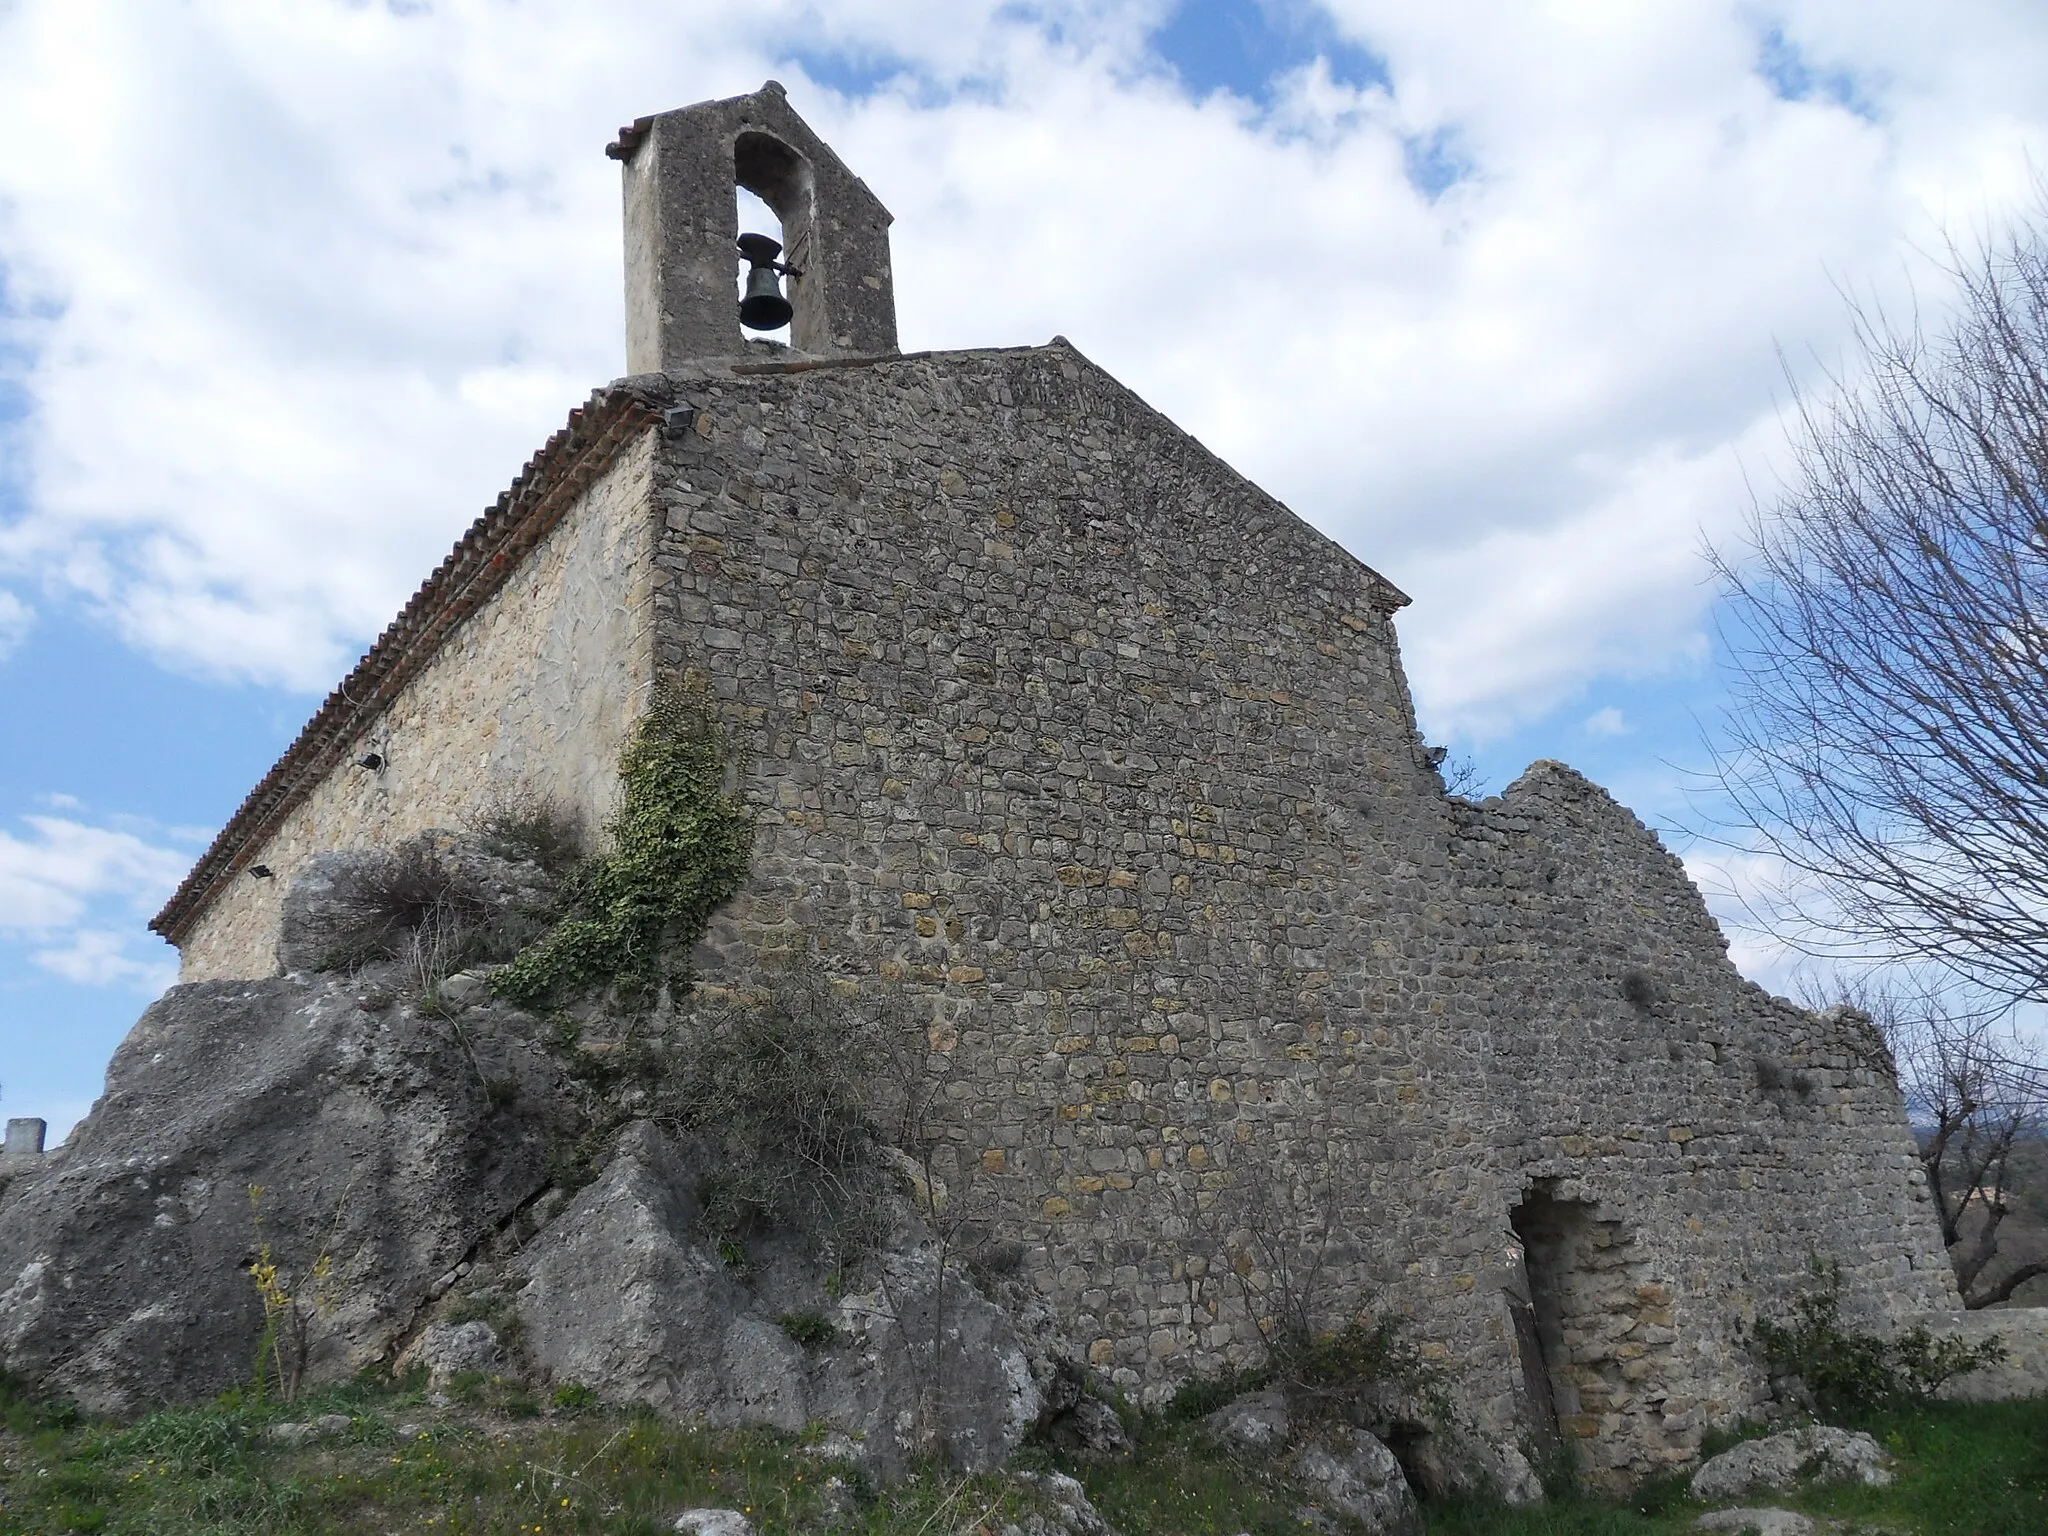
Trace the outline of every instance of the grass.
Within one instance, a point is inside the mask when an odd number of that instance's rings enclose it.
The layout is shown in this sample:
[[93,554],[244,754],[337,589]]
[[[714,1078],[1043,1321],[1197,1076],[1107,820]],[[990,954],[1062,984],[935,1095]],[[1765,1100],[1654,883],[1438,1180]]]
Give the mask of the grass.
[[[2048,1397],[2019,1402],[1983,1405],[1932,1403],[1871,1416],[1854,1426],[1874,1434],[1898,1464],[1899,1480],[1889,1488],[1843,1487],[1782,1496],[1754,1495],[1743,1502],[1797,1510],[1814,1517],[1820,1530],[1924,1536],[2039,1536],[2048,1531]],[[1702,1508],[1684,1499],[1684,1479],[1675,1477],[1641,1490],[1626,1504],[1570,1496],[1538,1510],[1515,1512],[1483,1507],[1431,1509],[1431,1536],[1655,1536],[1687,1530]]]
[[[864,1536],[973,1529],[1030,1508],[1031,1491],[1007,1478],[926,1473],[884,1490],[863,1490],[855,1473],[807,1454],[803,1437],[684,1428],[574,1403],[552,1412],[495,1390],[474,1407],[431,1408],[417,1391],[356,1387],[311,1394],[291,1407],[226,1398],[204,1408],[158,1412],[129,1427],[97,1424],[8,1395],[6,1432],[0,1436],[0,1532],[173,1536],[261,1536],[378,1531],[657,1536],[686,1508],[705,1505],[743,1509],[762,1536],[815,1532],[830,1525],[827,1480],[838,1473],[859,1492],[833,1529]],[[347,1432],[294,1447],[265,1437],[267,1425],[348,1414]]]
[[[601,1408],[574,1391],[540,1403],[501,1383],[475,1382],[454,1406],[434,1408],[416,1387],[367,1384],[325,1390],[291,1406],[230,1396],[203,1408],[159,1412],[128,1426],[100,1423],[0,1388],[0,1532],[172,1536],[289,1536],[366,1531],[656,1536],[686,1507],[710,1505],[745,1509],[762,1536],[830,1530],[852,1536],[963,1536],[1018,1519],[1039,1495],[1017,1479],[926,1473],[886,1489],[867,1489],[850,1469],[819,1461],[802,1436],[690,1429]],[[1900,1464],[1901,1480],[1889,1490],[1837,1489],[1765,1501],[1807,1512],[1836,1533],[2038,1536],[2048,1529],[2048,1399],[1993,1406],[1935,1404],[1866,1421]],[[1203,1446],[1197,1425],[1152,1420],[1141,1429],[1139,1455],[1130,1463],[1072,1468],[1122,1536],[1299,1536],[1300,1495],[1272,1465],[1223,1458]],[[1519,1513],[1484,1504],[1426,1504],[1430,1536],[1676,1536],[1700,1513],[1673,1476],[1618,1502],[1573,1494]],[[268,1437],[268,1425],[346,1414],[347,1432],[295,1446]],[[825,1482],[837,1473],[855,1489],[835,1518]],[[1044,1451],[1029,1451],[1024,1466],[1054,1466]]]

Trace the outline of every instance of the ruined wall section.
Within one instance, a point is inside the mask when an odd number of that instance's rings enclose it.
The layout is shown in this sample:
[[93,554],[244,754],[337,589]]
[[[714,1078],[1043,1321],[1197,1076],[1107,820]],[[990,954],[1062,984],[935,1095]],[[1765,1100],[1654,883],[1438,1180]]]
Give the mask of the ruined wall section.
[[1338,1142],[1347,1256],[1333,1268],[1332,1314],[1370,1299],[1413,1309],[1432,1350],[1468,1374],[1467,1400],[1507,1404],[1508,1344],[1471,1296],[1506,1227],[1485,1163],[1480,1022],[1441,979],[1455,963],[1442,791],[1422,755],[1388,617],[1400,595],[1064,346],[681,380],[657,490],[663,504],[660,665],[706,679],[741,749],[740,785],[764,814],[751,877],[699,956],[708,974],[749,964],[761,946],[814,944],[849,976],[896,978],[925,1009],[960,1165],[1031,1249],[1025,1263],[1089,1359],[1133,1394],[1157,1395],[1194,1369],[1252,1357],[1259,1343],[1208,1259],[1207,1215],[1186,1235],[1190,1212],[1228,1202],[1231,1170],[1255,1166],[1280,1193],[1329,1180],[1329,1147]]
[[1691,1456],[1703,1428],[1754,1407],[1766,1387],[1736,1327],[1759,1314],[1783,1316],[1815,1253],[1840,1259],[1853,1306],[1883,1320],[1957,1303],[1887,1052],[1867,1023],[1800,1010],[1743,980],[1726,957],[1726,942],[1677,858],[1610,796],[1560,764],[1539,762],[1501,798],[1458,808],[1457,866],[1476,963],[1470,979],[1493,1018],[1498,1154],[1510,1201],[1560,1202],[1584,1211],[1586,1236],[1571,1281],[1566,1435],[1579,1438],[1592,1474],[1634,1474]]
[[507,584],[442,640],[431,662],[403,689],[361,742],[386,760],[380,771],[346,767],[321,781],[254,855],[273,878],[242,876],[209,903],[180,948],[182,982],[274,975],[280,902],[301,863],[318,853],[390,843],[432,827],[459,827],[483,808],[525,795],[550,797],[594,832],[616,794],[618,752],[652,682],[652,433],[622,453],[565,513]]

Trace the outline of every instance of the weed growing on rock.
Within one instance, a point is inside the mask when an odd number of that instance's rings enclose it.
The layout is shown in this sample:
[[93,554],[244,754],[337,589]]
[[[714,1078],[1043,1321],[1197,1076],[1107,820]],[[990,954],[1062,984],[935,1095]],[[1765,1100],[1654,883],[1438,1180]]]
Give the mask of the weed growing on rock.
[[2003,1361],[2007,1350],[1996,1337],[1973,1342],[1936,1336],[1923,1324],[1888,1339],[1844,1326],[1841,1316],[1841,1277],[1839,1261],[1817,1257],[1810,1263],[1814,1282],[1795,1298],[1790,1323],[1759,1319],[1754,1335],[1774,1378],[1796,1382],[1796,1387],[1823,1416],[1864,1414],[1900,1405],[1930,1401],[1944,1383],[1956,1376]]
[[349,1191],[344,1189],[326,1239],[301,1274],[294,1276],[281,1265],[265,1232],[264,1187],[252,1184],[248,1192],[257,1254],[248,1269],[263,1308],[264,1324],[255,1359],[252,1386],[259,1401],[274,1386],[281,1401],[291,1404],[299,1395],[309,1354],[309,1334],[314,1318],[332,1312],[339,1299],[339,1281],[332,1251]]
[[577,865],[564,880],[563,917],[492,978],[495,991],[513,1001],[531,1007],[609,986],[644,994],[660,980],[667,957],[687,953],[718,906],[735,894],[745,876],[753,839],[753,821],[742,804],[724,791],[724,755],[719,735],[703,699],[677,690],[659,689],[620,759],[620,806],[605,825],[606,849]]
[[828,1348],[840,1342],[841,1335],[838,1329],[830,1320],[815,1312],[782,1313],[777,1320],[784,1334],[807,1351]]

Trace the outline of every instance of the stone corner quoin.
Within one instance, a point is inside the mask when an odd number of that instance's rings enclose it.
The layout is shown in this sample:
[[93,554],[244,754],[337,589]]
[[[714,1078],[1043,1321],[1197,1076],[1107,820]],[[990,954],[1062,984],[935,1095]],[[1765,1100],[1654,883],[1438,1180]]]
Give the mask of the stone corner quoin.
[[[1401,593],[1226,466],[1070,346],[897,354],[884,209],[771,90],[642,120],[621,135],[635,353],[661,365],[600,390],[470,533],[240,812],[156,924],[179,945],[188,982],[273,975],[282,892],[309,859],[451,825],[489,798],[542,794],[598,823],[612,801],[618,752],[657,680],[692,679],[708,690],[758,830],[750,878],[699,948],[707,980],[736,978],[766,949],[809,944],[844,978],[900,987],[928,1014],[951,1079],[944,1105],[1078,1356],[1132,1396],[1156,1399],[1193,1374],[1256,1358],[1260,1337],[1185,1235],[1184,1211],[1247,1179],[1302,1207],[1336,1200],[1330,1315],[1398,1312],[1476,1427],[1504,1438],[1574,1438],[1593,1477],[1620,1481],[1693,1459],[1705,1427],[1748,1412],[1768,1391],[1739,1330],[1786,1305],[1816,1252],[1839,1258],[1851,1307],[1879,1322],[1958,1305],[1888,1057],[1866,1026],[1797,1009],[1743,982],[1680,863],[1602,790],[1548,762],[1482,806],[1449,797],[1424,752],[1391,624]],[[763,192],[790,236],[797,349],[747,341],[733,321],[730,232],[696,206],[738,182]]]

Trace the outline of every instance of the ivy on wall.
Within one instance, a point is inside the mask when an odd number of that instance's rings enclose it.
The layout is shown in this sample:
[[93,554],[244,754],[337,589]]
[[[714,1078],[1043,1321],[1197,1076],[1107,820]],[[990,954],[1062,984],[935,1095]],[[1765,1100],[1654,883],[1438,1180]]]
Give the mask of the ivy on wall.
[[659,980],[665,956],[687,952],[701,935],[713,912],[738,890],[747,873],[755,831],[747,808],[723,789],[724,751],[714,720],[701,697],[661,686],[620,758],[621,800],[605,827],[606,848],[576,866],[565,882],[561,918],[492,979],[497,994],[529,1008],[610,986],[643,992]]

